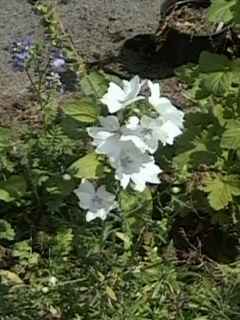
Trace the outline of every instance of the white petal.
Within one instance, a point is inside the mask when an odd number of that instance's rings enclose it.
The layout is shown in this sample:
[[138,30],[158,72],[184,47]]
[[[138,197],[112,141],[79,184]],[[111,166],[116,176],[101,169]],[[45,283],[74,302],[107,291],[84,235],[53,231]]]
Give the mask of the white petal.
[[106,210],[102,209],[101,209],[96,212],[88,211],[86,217],[86,221],[89,222],[97,218],[101,218],[99,219],[105,220],[107,216],[107,212],[108,213]]
[[[165,138],[166,136],[165,143],[166,145],[166,143],[172,145],[174,141],[175,137],[176,137],[182,134],[182,132],[175,124],[170,121],[168,121],[163,125],[162,125],[161,129],[162,133],[165,133]],[[164,142],[163,143],[164,145]]]
[[99,119],[102,126],[107,130],[111,132],[112,131],[116,131],[120,129],[120,126],[118,118],[115,116],[109,116],[105,117],[100,117]]
[[101,100],[101,102],[107,106],[110,113],[114,113],[118,111],[123,108],[123,105],[121,101],[124,101],[125,97],[125,94],[123,90],[116,84],[112,82],[110,82],[109,86],[108,91],[103,97]]
[[120,178],[117,174],[117,171],[115,176],[119,181],[120,179],[120,183],[123,189],[126,189],[130,181],[130,176],[126,174],[122,174],[122,175]]
[[149,103],[153,105],[154,106],[158,105],[158,101],[160,97],[160,87],[159,83],[153,83],[153,82],[149,80],[148,82],[148,86],[150,90],[151,94],[149,98]]
[[115,159],[119,157],[120,149],[119,145],[119,141],[120,137],[114,135],[108,139],[98,146],[96,150],[96,153],[103,154],[107,155],[110,159],[113,158]]
[[79,203],[80,207],[84,209],[88,209],[91,205],[92,198],[93,198],[95,193],[95,189],[93,184],[87,181],[84,181],[86,182],[80,184],[80,185],[76,190],[75,188],[74,192],[79,199],[80,202]]
[[150,183],[159,184],[160,182],[158,176],[161,171],[161,169],[155,164],[154,163],[152,159],[152,161],[146,164],[145,163],[139,172],[140,173],[134,174],[131,176],[131,180],[135,183],[134,188],[134,189],[138,191],[142,192],[145,188],[146,183]]
[[113,133],[106,131],[104,131],[102,127],[91,127],[86,129],[90,137],[94,138],[93,145],[98,145],[106,140],[113,135]]

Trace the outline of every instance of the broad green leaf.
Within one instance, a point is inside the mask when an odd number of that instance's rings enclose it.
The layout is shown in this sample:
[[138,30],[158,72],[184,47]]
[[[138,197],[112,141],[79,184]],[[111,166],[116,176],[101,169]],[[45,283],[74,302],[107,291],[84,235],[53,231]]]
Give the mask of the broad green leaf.
[[65,102],[64,107],[64,113],[74,119],[80,122],[87,123],[94,123],[97,119],[98,115],[97,106],[94,100],[90,98],[84,97],[80,98],[76,98],[69,101]]
[[212,0],[208,12],[208,16],[210,21],[215,23],[220,22],[228,23],[229,22],[233,19],[234,16],[233,15],[232,9],[235,4],[236,4],[236,0]]
[[237,0],[235,0],[235,4],[231,9],[233,16],[233,22],[237,24],[240,24],[240,2]]
[[203,52],[200,57],[199,64],[199,73],[200,71],[199,78],[201,79],[200,86],[201,88],[210,93],[214,93],[216,95],[223,95],[224,92],[228,92],[232,88],[232,84],[239,83],[240,79],[240,62],[238,58],[233,61],[229,60],[226,56],[205,52]]
[[20,198],[25,195],[27,187],[26,181],[25,181],[24,177],[20,176],[11,176],[7,181],[0,183],[0,200],[7,202],[13,201],[15,199]]
[[0,219],[0,239],[10,240],[8,241],[14,240],[15,234],[15,232],[10,223],[9,224],[6,220]]
[[10,202],[14,200],[14,199],[7,190],[5,190],[0,187],[0,199],[1,201]]
[[103,166],[102,165],[102,164],[98,158],[97,154],[95,152],[91,153],[90,153],[76,161],[69,167],[68,171],[74,175],[74,177],[79,178],[84,178],[88,179],[93,178],[97,178],[101,175]]
[[233,125],[232,123],[232,126],[227,128],[223,134],[221,144],[222,147],[228,149],[240,149],[240,123]]
[[205,51],[201,53],[199,61],[199,68],[200,72],[208,73],[221,71],[228,70],[229,70],[229,60],[225,55],[221,55],[208,52]]
[[201,79],[202,79],[201,84],[202,88],[210,93],[212,93],[216,95],[221,96],[223,95],[225,91],[228,91],[231,87],[232,82],[233,80],[233,76],[232,72],[227,72],[221,71],[219,72],[215,72],[207,74],[202,74]]
[[108,82],[106,78],[101,74],[99,72],[95,72],[95,71],[87,75],[88,76],[83,77],[80,83],[82,89],[85,95],[89,96],[90,95],[91,95],[97,98],[101,98],[106,92],[108,87]]
[[219,174],[213,177],[209,176],[204,178],[203,181],[203,185],[200,189],[208,193],[208,199],[211,207],[215,210],[220,210],[225,208],[229,203],[233,201],[233,196],[239,196],[240,194],[240,180],[239,176],[235,175],[224,176]]

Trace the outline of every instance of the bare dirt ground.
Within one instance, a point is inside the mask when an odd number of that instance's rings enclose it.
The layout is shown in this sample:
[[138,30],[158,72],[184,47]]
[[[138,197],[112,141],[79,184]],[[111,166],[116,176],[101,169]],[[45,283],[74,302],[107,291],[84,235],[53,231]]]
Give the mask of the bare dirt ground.
[[[157,56],[151,56],[151,51],[146,40],[146,47],[142,46],[146,36],[151,37],[156,31],[159,24],[161,7],[165,0],[90,0],[70,0],[58,2],[57,11],[67,32],[71,34],[75,47],[86,62],[116,73],[125,78],[129,78],[134,74],[138,74],[144,78],[160,79],[170,75],[169,66],[164,64]],[[44,38],[44,32],[38,16],[34,14],[33,9],[28,0],[0,0],[0,100],[0,125],[12,125],[17,120],[23,121],[32,116],[31,111],[33,103],[29,95],[29,83],[23,73],[17,73],[13,71],[10,62],[9,46],[14,40],[32,34],[34,42]],[[163,91],[168,95],[176,96],[177,104],[182,103],[179,94],[181,87],[176,80],[171,79],[169,83],[167,79],[163,81]]]

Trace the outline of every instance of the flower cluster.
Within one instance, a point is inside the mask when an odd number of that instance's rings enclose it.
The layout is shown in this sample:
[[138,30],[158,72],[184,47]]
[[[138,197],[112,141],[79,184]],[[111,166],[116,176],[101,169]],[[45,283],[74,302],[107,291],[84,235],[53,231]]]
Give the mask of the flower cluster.
[[31,56],[31,52],[30,52],[33,45],[32,37],[28,36],[27,37],[14,41],[10,49],[11,57],[14,70],[19,71],[21,72],[25,70],[26,66],[27,63]]
[[[171,104],[170,100],[161,96],[159,84],[149,81],[142,81],[137,75],[129,81],[123,81],[123,86],[121,87],[111,81],[107,93],[102,97],[101,102],[107,106],[109,113],[106,117],[99,117],[99,126],[95,127],[91,127],[87,129],[88,133],[92,138],[92,143],[96,149],[96,153],[105,155],[108,159],[110,164],[115,171],[115,178],[119,181],[122,188],[126,189],[130,184],[136,191],[143,192],[147,183],[160,184],[159,176],[161,170],[154,160],[154,154],[157,150],[160,142],[164,146],[168,144],[172,145],[175,138],[181,134],[183,129],[183,123],[184,113]],[[96,197],[99,201],[92,200],[91,205],[89,199],[96,198],[89,195],[93,193],[93,189],[89,192],[87,196],[77,189],[76,193],[80,200],[80,206],[85,209],[89,209],[87,220],[93,219],[96,217],[106,218],[107,213],[115,207],[113,195],[108,193],[105,198],[110,202],[105,203],[100,195]],[[137,115],[139,110],[132,104],[140,100],[145,100],[150,108],[148,114],[143,114],[140,119]],[[149,98],[141,95],[141,87],[146,84],[150,92]],[[124,113],[130,105],[131,116],[125,120]],[[81,190],[86,188],[86,182],[79,187]],[[100,192],[103,187],[99,187]],[[87,185],[90,188],[89,182]],[[88,201],[86,205],[86,198]]]
[[[115,178],[120,181],[121,186],[125,189],[130,183],[136,191],[143,191],[147,183],[160,183],[158,175],[162,170],[155,164],[153,155],[157,150],[160,141],[163,145],[169,144],[173,144],[175,137],[179,136],[182,132],[183,124],[183,112],[174,107],[167,98],[161,97],[159,84],[155,84],[150,81],[146,81],[151,93],[148,102],[153,108],[152,116],[144,115],[140,119],[136,116],[131,116],[122,126],[119,121],[120,115],[110,115],[104,118],[100,117],[99,121],[101,126],[88,128],[88,133],[93,139],[93,144],[96,148],[97,153],[106,155],[109,159],[111,165],[115,170]],[[123,81],[123,89],[111,81],[107,92],[100,101],[107,106],[110,114],[121,112],[128,106],[135,102],[146,98],[140,94],[141,89],[145,81],[141,81],[137,75],[131,81]]]

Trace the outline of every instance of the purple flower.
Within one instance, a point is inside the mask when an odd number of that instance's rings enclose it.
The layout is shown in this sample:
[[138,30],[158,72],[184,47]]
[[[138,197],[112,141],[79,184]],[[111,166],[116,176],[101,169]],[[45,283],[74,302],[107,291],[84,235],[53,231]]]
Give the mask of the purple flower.
[[33,45],[32,41],[32,37],[28,36],[26,37],[13,42],[10,49],[11,59],[13,66],[14,70],[22,72],[26,67],[26,65],[28,61],[31,56],[30,49],[31,49]]
[[64,58],[59,58],[61,57],[57,58],[56,58],[52,61],[51,66],[53,72],[58,73],[63,73],[66,69],[66,62]]

